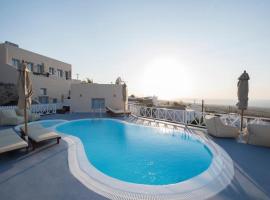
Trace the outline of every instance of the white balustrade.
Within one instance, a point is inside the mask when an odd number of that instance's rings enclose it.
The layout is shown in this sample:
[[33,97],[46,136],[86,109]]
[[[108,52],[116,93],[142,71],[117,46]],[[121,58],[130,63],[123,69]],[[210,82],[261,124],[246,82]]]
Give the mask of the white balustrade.
[[[188,125],[203,127],[205,126],[205,118],[208,113],[203,112],[199,112],[192,110],[181,110],[162,108],[153,107],[149,107],[133,104],[129,104],[129,109],[133,115],[140,117],[149,118],[155,120],[165,121],[170,122]],[[234,126],[239,126],[240,122],[240,116],[241,115],[232,113],[233,114],[222,114],[221,117],[222,118],[226,119],[226,124]]]
[[0,106],[0,110],[5,110],[14,109],[18,107],[16,106]]
[[[31,107],[31,112],[33,113],[37,113],[41,115],[54,114],[56,113],[56,110],[62,108],[62,104],[60,103],[56,103],[54,104],[32,104]],[[0,106],[0,110],[14,109],[18,107],[16,106]]]

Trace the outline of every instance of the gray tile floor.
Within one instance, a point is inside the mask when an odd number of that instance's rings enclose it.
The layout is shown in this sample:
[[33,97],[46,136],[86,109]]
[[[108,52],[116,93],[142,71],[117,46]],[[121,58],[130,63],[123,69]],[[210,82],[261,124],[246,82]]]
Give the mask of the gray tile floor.
[[[19,151],[15,151],[0,155],[0,200],[30,200],[34,199],[45,200],[63,199],[67,200],[72,199],[78,199],[82,200],[87,199],[106,199],[83,186],[75,177],[74,179],[69,170],[67,158],[67,144],[63,141],[58,145],[51,143],[46,143],[41,145],[34,151],[27,153],[23,150]],[[229,154],[234,161],[235,171],[235,176],[231,184],[225,189],[217,195],[211,198],[220,200],[235,199],[270,199],[270,148],[259,147],[237,143],[234,139],[214,139],[214,141],[224,148]],[[69,114],[67,115],[51,115],[45,116],[41,119],[65,119],[69,120],[83,118],[98,117],[94,114]],[[1,130],[10,127],[0,127]]]

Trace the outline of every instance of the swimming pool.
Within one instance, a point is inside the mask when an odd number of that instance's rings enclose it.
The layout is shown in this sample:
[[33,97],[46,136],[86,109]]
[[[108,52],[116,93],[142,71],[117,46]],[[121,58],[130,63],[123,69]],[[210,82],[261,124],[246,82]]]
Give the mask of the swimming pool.
[[105,119],[106,120],[84,120],[76,121],[64,124],[57,127],[57,131],[78,137],[82,142],[89,162],[104,174],[124,181],[141,184],[158,185],[174,184],[188,179],[198,175],[207,169],[211,163],[212,159],[212,154],[205,144],[193,136],[184,132],[179,132],[173,131],[166,135],[162,129],[140,126],[131,125],[117,121]]
[[186,131],[167,130],[128,123],[119,120],[109,119],[84,119],[66,122],[56,126],[55,130],[64,136],[63,139],[67,141],[69,145],[69,166],[72,174],[88,188],[106,197],[121,199],[146,199],[150,198],[157,199],[176,199],[180,198],[191,199],[197,198],[204,199],[215,194],[227,186],[230,182],[234,174],[232,162],[230,158],[224,150],[208,139]]

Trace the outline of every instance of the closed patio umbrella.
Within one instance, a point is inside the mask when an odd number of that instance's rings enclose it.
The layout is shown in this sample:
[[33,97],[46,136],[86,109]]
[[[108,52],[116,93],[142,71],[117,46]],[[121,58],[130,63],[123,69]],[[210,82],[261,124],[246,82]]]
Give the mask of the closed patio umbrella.
[[124,113],[126,109],[127,93],[127,85],[124,83],[122,86],[122,93],[124,105]]
[[241,131],[242,133],[243,125],[243,118],[244,110],[246,110],[248,106],[248,100],[249,84],[248,82],[250,78],[247,72],[245,70],[244,72],[238,79],[238,85],[237,83],[238,89],[238,93],[237,91],[238,99],[238,103],[236,105],[241,112]]
[[123,82],[121,78],[122,77],[118,77],[115,82],[115,84],[119,85]]
[[18,81],[17,83],[19,100],[18,101],[18,108],[24,110],[24,119],[25,133],[27,137],[27,121],[28,123],[27,109],[29,109],[31,105],[32,88],[32,84],[30,76],[30,72],[27,67],[26,63],[23,61],[20,69],[19,70]]

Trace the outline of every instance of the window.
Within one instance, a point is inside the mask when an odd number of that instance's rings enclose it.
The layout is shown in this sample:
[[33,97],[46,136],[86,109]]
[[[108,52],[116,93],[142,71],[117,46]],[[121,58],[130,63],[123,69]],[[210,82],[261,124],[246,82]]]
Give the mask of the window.
[[43,73],[43,66],[41,64],[37,64],[37,73]]
[[65,77],[67,81],[69,78],[69,71],[65,71]]
[[12,59],[12,65],[18,69],[19,69],[20,65],[20,60],[13,58]]
[[52,75],[56,74],[55,73],[55,71],[53,67],[49,67],[49,73]]
[[40,94],[45,96],[46,94],[47,96],[47,89],[45,88],[40,88]]
[[53,98],[53,103],[57,103],[57,98]]
[[27,66],[30,71],[33,71],[33,63],[29,62],[27,62]]
[[63,77],[63,71],[59,69],[58,68],[57,73],[58,77],[61,78]]
[[92,98],[91,104],[92,102],[92,109],[104,109],[105,107],[105,99],[103,98]]
[[39,101],[41,104],[45,104],[49,103],[49,98],[46,96],[39,96]]

